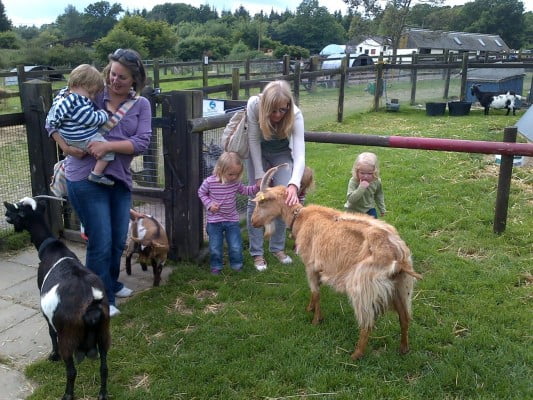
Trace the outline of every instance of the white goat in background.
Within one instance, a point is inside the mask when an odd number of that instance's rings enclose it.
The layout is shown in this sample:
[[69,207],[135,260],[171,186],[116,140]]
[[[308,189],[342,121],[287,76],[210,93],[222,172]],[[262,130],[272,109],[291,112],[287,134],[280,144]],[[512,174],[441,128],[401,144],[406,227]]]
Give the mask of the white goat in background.
[[253,227],[266,226],[265,232],[272,232],[268,228],[276,217],[281,216],[295,238],[297,251],[304,262],[311,296],[307,311],[314,311],[312,323],[317,325],[322,319],[320,304],[320,284],[327,284],[339,292],[347,294],[353,306],[360,328],[359,338],[351,357],[356,360],[363,356],[372,330],[378,317],[392,307],[398,314],[401,328],[400,354],[409,352],[408,335],[409,322],[411,318],[411,300],[415,279],[422,279],[413,269],[410,251],[398,234],[395,228],[384,222],[362,214],[345,213],[331,208],[313,205],[304,207],[299,204],[292,206],[286,205],[286,186],[267,187],[269,182],[279,166],[269,170],[263,178],[260,191],[254,199],[256,206],[252,218]]

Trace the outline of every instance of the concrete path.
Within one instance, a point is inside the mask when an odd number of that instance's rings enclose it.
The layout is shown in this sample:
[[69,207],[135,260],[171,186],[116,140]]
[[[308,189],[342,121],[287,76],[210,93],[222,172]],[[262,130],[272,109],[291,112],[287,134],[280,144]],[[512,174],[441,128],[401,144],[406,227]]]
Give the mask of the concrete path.
[[[32,247],[23,251],[11,254],[0,254],[0,389],[0,400],[19,400],[24,399],[34,391],[34,384],[26,379],[24,375],[24,370],[27,365],[38,359],[46,358],[51,350],[51,345],[47,325],[40,311],[37,284],[37,269],[39,261],[36,249]],[[133,276],[129,276],[124,272],[124,260],[122,264],[121,281],[136,293],[150,289],[153,282],[153,274],[150,267],[145,273],[137,262],[132,265]],[[68,246],[76,253],[82,262],[85,260],[85,246],[78,243],[69,242]],[[162,285],[166,282],[171,269],[167,267],[162,272]],[[122,303],[129,299],[117,299],[118,308]],[[136,259],[135,255],[132,262]]]

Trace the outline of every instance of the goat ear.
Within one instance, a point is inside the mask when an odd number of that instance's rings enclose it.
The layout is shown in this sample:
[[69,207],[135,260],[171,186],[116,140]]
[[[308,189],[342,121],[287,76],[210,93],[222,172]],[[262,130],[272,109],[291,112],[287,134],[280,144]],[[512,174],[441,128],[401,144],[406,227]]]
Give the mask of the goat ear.
[[9,211],[13,211],[12,212],[16,210],[16,208],[14,204],[9,203],[5,201],[4,200],[4,204],[5,208]]

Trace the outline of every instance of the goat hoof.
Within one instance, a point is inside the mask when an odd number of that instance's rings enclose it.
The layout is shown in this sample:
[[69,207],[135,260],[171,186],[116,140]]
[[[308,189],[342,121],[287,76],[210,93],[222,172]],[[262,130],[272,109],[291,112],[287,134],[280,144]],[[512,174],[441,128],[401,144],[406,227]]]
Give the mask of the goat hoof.
[[317,318],[313,318],[312,323],[314,325],[319,325],[323,320],[323,318],[321,317]]
[[358,360],[364,357],[364,353],[358,350],[357,350],[352,353],[351,358],[353,360]]
[[63,395],[62,400],[74,400],[74,396],[69,394],[64,394],[64,397]]
[[107,393],[100,393],[98,397],[98,400],[108,400],[108,398]]
[[48,356],[48,360],[51,361],[59,361],[60,359],[60,357],[58,353],[53,352]]

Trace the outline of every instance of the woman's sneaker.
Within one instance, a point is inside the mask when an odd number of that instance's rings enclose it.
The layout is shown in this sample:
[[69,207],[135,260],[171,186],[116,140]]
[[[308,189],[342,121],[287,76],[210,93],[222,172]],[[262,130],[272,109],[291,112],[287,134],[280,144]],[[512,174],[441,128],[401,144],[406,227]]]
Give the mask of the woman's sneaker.
[[253,259],[255,268],[259,271],[263,271],[267,269],[267,265],[265,260],[263,256],[254,256]]
[[122,289],[115,293],[116,298],[117,297],[124,298],[132,296],[133,292],[134,291],[130,289],[125,286],[123,286]]
[[291,257],[287,255],[284,251],[279,251],[275,253],[273,253],[276,258],[283,264],[291,264],[293,261]]
[[120,314],[120,310],[115,306],[114,305],[110,305],[109,308],[109,313],[110,317],[112,317]]

